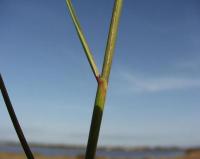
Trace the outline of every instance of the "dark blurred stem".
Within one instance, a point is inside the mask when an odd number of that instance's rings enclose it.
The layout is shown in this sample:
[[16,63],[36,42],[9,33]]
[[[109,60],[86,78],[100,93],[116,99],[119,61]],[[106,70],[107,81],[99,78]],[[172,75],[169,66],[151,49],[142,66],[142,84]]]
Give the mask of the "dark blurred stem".
[[22,130],[18,121],[14,110],[11,102],[7,91],[2,77],[0,73],[0,87],[4,101],[6,105],[8,112],[12,121],[14,127],[19,139],[21,144],[28,159],[34,159],[34,157],[27,142]]

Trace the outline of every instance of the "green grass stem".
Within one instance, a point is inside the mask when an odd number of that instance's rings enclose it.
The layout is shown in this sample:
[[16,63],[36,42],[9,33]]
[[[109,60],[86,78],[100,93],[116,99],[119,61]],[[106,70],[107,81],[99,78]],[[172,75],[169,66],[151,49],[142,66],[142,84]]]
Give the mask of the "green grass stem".
[[88,60],[91,68],[96,79],[97,79],[98,76],[99,78],[99,72],[94,59],[91,51],[87,43],[86,39],[82,30],[78,19],[76,15],[75,11],[71,2],[71,0],[66,0],[67,5],[71,16],[76,29],[78,35],[84,50]]
[[90,62],[94,62],[93,58],[90,57],[91,53],[88,46],[81,30],[80,25],[76,17],[75,12],[72,6],[71,1],[72,0],[66,0],[69,9],[74,23],[78,33],[80,39],[85,50],[87,56],[96,78],[98,82],[98,86],[95,101],[93,113],[92,118],[89,135],[86,152],[85,159],[94,159],[95,157],[96,151],[99,135],[101,124],[103,113],[105,103],[106,99],[107,89],[108,82],[111,68],[113,56],[114,53],[117,36],[117,34],[121,12],[122,8],[123,0],[115,0],[110,27],[108,37],[107,44],[104,57],[104,61],[102,71],[102,73],[99,77],[99,74],[94,72],[97,70],[96,65],[92,66],[94,65]]
[[115,0],[115,2],[112,15],[108,37],[107,44],[105,52],[103,67],[102,72],[102,77],[105,78],[108,83],[108,81],[109,77],[112,63],[113,56],[115,48],[115,44],[116,42],[118,29],[120,17],[122,8],[123,0]]
[[117,35],[117,34],[121,12],[123,0],[115,0],[111,22],[110,27],[107,43],[107,45],[104,58],[104,62],[102,72],[102,74],[98,81],[98,85],[96,97],[94,107],[92,119],[89,136],[88,142],[87,146],[85,159],[94,159],[95,157],[96,151],[99,135],[101,124],[104,108],[106,98],[108,81],[110,73],[114,51]]

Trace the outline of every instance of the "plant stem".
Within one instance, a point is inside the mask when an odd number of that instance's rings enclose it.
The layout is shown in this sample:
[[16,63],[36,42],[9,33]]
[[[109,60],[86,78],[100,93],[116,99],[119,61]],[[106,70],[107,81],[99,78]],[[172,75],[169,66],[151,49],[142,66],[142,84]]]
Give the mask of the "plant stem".
[[110,28],[108,36],[107,44],[105,53],[103,66],[102,73],[102,77],[106,79],[107,83],[108,82],[111,68],[112,62],[115,46],[116,41],[117,37],[117,33],[119,24],[119,21],[121,13],[122,8],[123,0],[115,0],[115,4],[114,5],[112,17],[110,25]]
[[94,159],[96,151],[101,124],[103,113],[106,97],[108,80],[109,80],[110,71],[112,62],[115,45],[116,41],[118,28],[119,22],[122,6],[123,0],[115,0],[111,22],[110,27],[108,38],[107,45],[104,58],[104,62],[102,72],[102,74],[100,78],[98,78],[98,86],[96,96],[93,113],[92,119],[89,136],[88,142],[87,146],[85,159]]
[[85,37],[81,28],[80,24],[76,15],[75,11],[71,2],[71,0],[66,0],[67,5],[69,9],[69,11],[70,13],[74,24],[78,35],[84,50],[88,60],[91,68],[96,79],[99,77],[99,72],[97,67],[95,63],[95,61],[92,54],[90,49],[88,45]]
[[107,83],[104,79],[100,77],[98,80],[98,86],[96,96],[93,113],[92,118],[92,120],[90,130],[87,147],[86,152],[86,154],[85,159],[94,159],[96,151],[99,134],[100,128],[103,112],[106,97],[107,87]]
[[7,91],[2,77],[0,73],[0,87],[3,97],[5,103],[9,114],[12,121],[12,122],[17,134],[23,148],[26,155],[28,159],[34,159],[34,157],[28,144],[22,130],[18,121],[14,110],[11,102]]

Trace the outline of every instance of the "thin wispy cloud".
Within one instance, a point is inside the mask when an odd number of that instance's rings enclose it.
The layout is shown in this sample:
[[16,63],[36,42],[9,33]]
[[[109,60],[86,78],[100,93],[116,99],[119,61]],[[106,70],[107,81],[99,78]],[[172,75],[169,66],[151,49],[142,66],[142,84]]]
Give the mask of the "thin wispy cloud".
[[168,76],[164,76],[148,77],[140,76],[129,73],[126,72],[121,74],[122,77],[128,85],[129,86],[129,90],[136,92],[154,92],[165,91],[176,90],[187,89],[196,88],[200,88],[200,78],[195,79],[187,77]]
[[176,61],[175,67],[179,69],[181,69],[184,70],[182,69],[189,71],[187,70],[194,71],[198,71],[200,68],[200,60],[198,59],[194,59],[190,60],[185,60],[177,62]]

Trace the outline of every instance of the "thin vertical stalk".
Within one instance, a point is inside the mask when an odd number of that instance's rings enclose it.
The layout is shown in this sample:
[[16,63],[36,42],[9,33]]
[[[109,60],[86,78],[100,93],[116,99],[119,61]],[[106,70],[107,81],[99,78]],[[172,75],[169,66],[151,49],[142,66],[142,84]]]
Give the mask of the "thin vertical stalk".
[[108,36],[107,44],[105,53],[103,66],[102,73],[102,77],[106,79],[107,83],[108,82],[111,68],[113,56],[116,42],[118,29],[120,17],[122,8],[123,0],[115,0],[115,4],[114,5],[112,17],[110,25],[110,28]]
[[87,146],[85,159],[94,159],[96,151],[98,140],[101,124],[104,107],[106,98],[108,81],[110,73],[114,51],[117,35],[118,28],[121,12],[123,0],[115,0],[111,22],[110,27],[108,38],[107,45],[105,53],[104,62],[102,72],[102,74],[100,78],[98,78],[98,86],[96,96],[93,113],[92,119],[89,136],[88,142]]
[[14,110],[11,102],[6,88],[2,77],[0,73],[0,87],[4,101],[6,105],[8,112],[12,121],[14,127],[19,139],[21,144],[28,159],[34,159],[34,157],[28,144],[22,130],[20,125],[18,121]]

